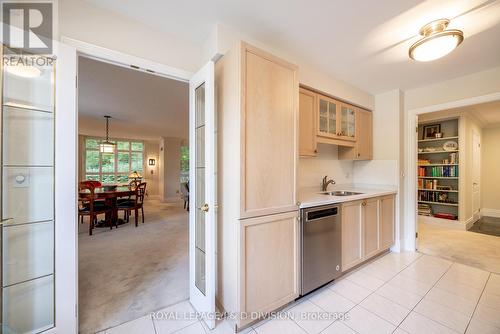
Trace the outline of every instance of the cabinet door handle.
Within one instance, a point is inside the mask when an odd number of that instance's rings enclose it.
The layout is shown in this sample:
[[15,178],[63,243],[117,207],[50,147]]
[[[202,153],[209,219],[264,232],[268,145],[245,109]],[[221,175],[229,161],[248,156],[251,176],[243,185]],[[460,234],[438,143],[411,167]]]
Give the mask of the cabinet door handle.
[[366,200],[365,202],[364,200],[362,203],[362,206],[366,206],[367,204]]

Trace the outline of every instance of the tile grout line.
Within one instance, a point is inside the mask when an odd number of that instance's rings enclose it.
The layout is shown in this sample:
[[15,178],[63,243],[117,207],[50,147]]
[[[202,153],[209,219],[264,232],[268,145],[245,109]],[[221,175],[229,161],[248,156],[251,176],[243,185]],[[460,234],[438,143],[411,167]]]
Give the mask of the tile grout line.
[[483,288],[473,311],[468,322],[465,330],[464,333],[466,333],[469,327],[472,320],[483,295],[487,285],[490,279],[492,273],[490,271],[487,279]]
[[[429,320],[437,323],[455,332],[458,332],[454,330],[456,329],[451,328],[444,324],[438,321],[431,319],[424,315],[416,311],[415,310],[415,309],[427,295],[437,284],[456,262],[450,261],[451,262],[450,266],[447,269],[439,278],[420,300],[413,308],[403,320],[401,323],[402,324],[407,317],[412,313],[410,312],[414,312],[420,315]],[[439,304],[442,306],[450,309],[451,310],[449,307]],[[433,256],[431,256],[441,259],[443,259],[439,257]],[[450,260],[445,259],[444,260],[448,261]],[[426,256],[430,256],[432,255],[428,255]],[[399,325],[398,328],[400,327]]]
[[[400,273],[422,257],[422,255],[419,256],[419,257],[412,261],[407,264],[400,270],[394,275],[385,282],[381,286],[374,290],[368,295],[364,298],[358,303],[354,302],[356,304],[345,313],[349,313],[354,307],[359,306],[368,312],[388,323],[391,325],[395,326],[394,332],[400,326],[396,326],[391,323],[385,319],[367,309],[361,305],[362,302],[372,295],[383,286],[385,285]],[[371,290],[352,281],[348,280],[348,276],[344,279],[346,279],[351,283],[358,286],[368,290]],[[330,289],[332,292],[337,294],[349,300],[351,300],[349,298],[345,297],[340,294],[335,292]],[[348,324],[343,324],[345,325],[352,330],[357,333],[358,333],[355,329],[351,328]],[[362,267],[355,271],[361,271]],[[375,262],[369,263],[372,264],[377,261],[373,261]],[[327,328],[331,326],[331,325],[327,327]],[[330,288],[329,286],[328,289]]]

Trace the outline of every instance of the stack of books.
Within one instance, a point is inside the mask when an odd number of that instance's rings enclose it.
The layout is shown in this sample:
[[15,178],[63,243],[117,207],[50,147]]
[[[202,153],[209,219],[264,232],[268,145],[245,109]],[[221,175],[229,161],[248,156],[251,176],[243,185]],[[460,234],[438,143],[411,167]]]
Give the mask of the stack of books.
[[427,216],[432,216],[432,209],[430,205],[426,204],[418,204],[418,215]]

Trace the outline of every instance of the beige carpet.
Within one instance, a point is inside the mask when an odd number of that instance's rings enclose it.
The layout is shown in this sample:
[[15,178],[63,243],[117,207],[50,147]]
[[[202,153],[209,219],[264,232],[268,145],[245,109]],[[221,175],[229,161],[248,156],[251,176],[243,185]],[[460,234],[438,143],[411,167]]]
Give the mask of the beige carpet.
[[156,200],[148,200],[145,204],[145,223],[135,228],[132,215],[129,223],[112,230],[106,228],[96,229],[93,236],[88,235],[88,223],[79,226],[79,325],[80,333],[93,333],[140,317],[148,313],[189,298],[188,213],[182,209],[182,203],[161,203]]
[[433,225],[420,223],[418,227],[418,251],[430,255],[442,257],[460,263],[476,267],[485,270],[497,273],[500,273],[500,237],[482,234],[460,230],[448,229]]

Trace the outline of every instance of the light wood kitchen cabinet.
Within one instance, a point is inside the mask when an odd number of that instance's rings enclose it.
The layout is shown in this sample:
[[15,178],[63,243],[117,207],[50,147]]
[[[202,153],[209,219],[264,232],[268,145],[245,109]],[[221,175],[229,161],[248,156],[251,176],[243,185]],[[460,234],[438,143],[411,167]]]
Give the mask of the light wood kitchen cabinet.
[[395,216],[395,197],[391,195],[380,198],[380,248],[387,248],[393,245],[395,238],[394,234]]
[[342,271],[346,271],[373,257],[389,249],[394,243],[394,195],[371,198],[365,200],[348,202],[342,204]]
[[342,206],[342,269],[343,271],[353,267],[363,261],[362,238],[362,201],[345,202]]
[[[223,56],[215,65],[215,77],[217,105],[217,188],[218,192],[217,229],[217,301],[223,310],[238,315],[244,312],[266,312],[274,310],[294,300],[298,295],[298,210],[296,198],[296,176],[298,152],[298,127],[299,89],[296,66],[244,42],[240,42]],[[256,320],[242,317],[235,318],[235,327],[240,328]]]
[[316,136],[317,138],[318,101],[317,94],[309,90],[300,87],[299,96],[299,156],[317,156],[317,145]]
[[[299,241],[299,225],[297,212],[286,213],[242,220],[240,224],[240,271],[241,275],[240,286],[240,309],[244,312],[266,312],[271,311],[295,299],[299,294]],[[246,324],[242,321],[241,325]]]
[[372,198],[363,201],[362,203],[363,211],[362,209],[363,241],[364,239],[363,248],[363,258],[372,257],[370,256],[377,254],[380,248],[379,247],[379,198]]
[[369,160],[373,159],[373,119],[372,112],[364,110],[358,108],[356,113],[357,125],[356,129],[357,133],[356,137],[356,141],[353,147],[345,147],[339,146],[339,150],[338,155],[340,160]]

